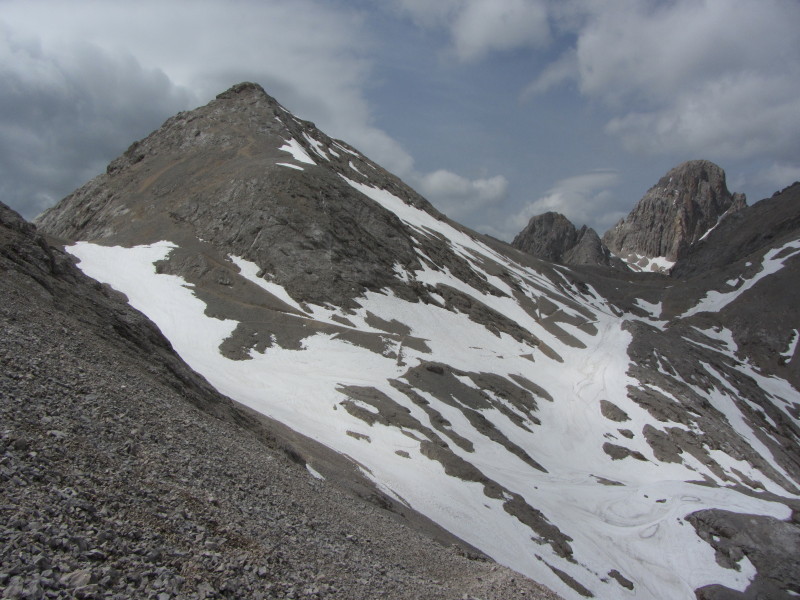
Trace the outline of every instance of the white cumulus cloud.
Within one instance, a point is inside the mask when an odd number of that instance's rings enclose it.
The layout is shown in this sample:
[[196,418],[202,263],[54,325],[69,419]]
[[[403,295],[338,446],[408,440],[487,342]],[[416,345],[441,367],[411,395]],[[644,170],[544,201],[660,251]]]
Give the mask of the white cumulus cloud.
[[460,218],[493,204],[499,203],[507,197],[508,189],[508,180],[502,175],[485,178],[469,179],[447,170],[440,169],[424,175],[416,175],[414,183],[419,192],[450,217]]
[[438,0],[434,2],[415,0],[395,0],[400,11],[408,15],[420,26],[431,28],[443,28],[449,32],[452,53],[461,61],[470,61],[481,59],[493,52],[513,50],[519,48],[545,46],[550,40],[550,28],[546,1],[540,0]]
[[620,182],[618,172],[607,170],[599,170],[566,178],[558,181],[542,196],[524,206],[517,214],[511,216],[507,223],[507,234],[514,235],[526,226],[531,217],[551,211],[563,214],[578,227],[586,224],[595,228],[600,235],[625,214],[613,208],[614,195],[611,190]]
[[711,156],[736,159],[770,156],[773,160],[786,160],[800,153],[800,41],[800,3],[777,0],[678,0],[671,2],[653,2],[645,0],[611,0],[607,2],[572,2],[569,23],[576,41],[559,59],[543,70],[526,89],[527,96],[544,93],[569,80],[577,81],[580,92],[586,97],[601,101],[612,114],[605,131],[621,139],[629,151],[688,156]]

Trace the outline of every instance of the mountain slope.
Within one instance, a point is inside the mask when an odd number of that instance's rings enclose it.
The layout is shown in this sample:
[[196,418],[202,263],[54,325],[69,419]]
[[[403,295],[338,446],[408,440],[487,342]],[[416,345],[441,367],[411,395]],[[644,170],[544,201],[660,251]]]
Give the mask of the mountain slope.
[[452,223],[406,186],[354,150],[291,116],[257,86],[243,83],[195,111],[175,117],[39,220],[45,230],[76,242],[68,247],[85,273],[120,290],[159,326],[185,361],[222,392],[351,458],[394,502],[411,507],[489,555],[570,598],[688,598],[715,585],[737,590],[788,590],[800,582],[778,568],[794,559],[767,560],[753,546],[720,560],[718,525],[730,515],[753,514],[751,534],[764,539],[789,524],[800,492],[796,388],[757,369],[732,344],[730,331],[701,316],[662,320],[663,280],[550,265]]
[[54,249],[16,214],[0,204],[0,497],[0,583],[4,598],[239,598],[292,597],[373,599],[378,589],[386,598],[508,597],[555,598],[552,594],[504,569],[483,560],[468,560],[463,549],[445,547],[399,522],[392,513],[344,493],[305,467],[303,456],[311,456],[327,474],[332,462],[295,435],[290,443],[275,424],[218,394],[175,355],[167,341],[145,317],[133,310],[113,292],[82,275],[65,254]]
[[712,310],[716,322],[730,330],[740,353],[768,373],[781,376],[800,389],[800,356],[795,352],[800,332],[800,263],[796,258],[800,249],[800,185],[795,184],[774,195],[727,217],[684,258],[677,262],[671,276],[684,282],[680,287],[667,289],[664,298],[665,316],[678,314],[707,316]]

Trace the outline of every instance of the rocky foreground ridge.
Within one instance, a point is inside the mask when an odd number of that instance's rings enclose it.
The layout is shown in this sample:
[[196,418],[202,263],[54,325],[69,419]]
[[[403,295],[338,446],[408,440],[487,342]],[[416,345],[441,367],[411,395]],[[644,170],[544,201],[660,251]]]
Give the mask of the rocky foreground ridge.
[[[179,355],[217,390],[270,419],[271,427],[284,432],[312,471],[366,496],[434,535],[450,534],[568,598],[789,598],[800,589],[796,568],[800,487],[798,363],[800,231],[789,227],[773,238],[757,238],[730,262],[682,280],[591,265],[567,267],[536,258],[450,222],[408,187],[353,148],[295,117],[257,86],[242,83],[195,111],[179,114],[38,220],[42,229],[63,239],[83,272],[117,290],[154,321]],[[779,288],[786,299],[780,319],[760,318],[743,328],[741,319],[766,306]],[[795,209],[789,189],[776,200],[788,218]],[[695,246],[715,240],[713,231]]]

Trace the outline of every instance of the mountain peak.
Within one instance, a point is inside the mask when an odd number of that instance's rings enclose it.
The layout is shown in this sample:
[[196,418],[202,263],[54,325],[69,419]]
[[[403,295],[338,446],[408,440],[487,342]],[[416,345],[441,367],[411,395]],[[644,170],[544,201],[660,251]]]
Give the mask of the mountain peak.
[[[231,87],[225,91],[217,95],[211,104],[223,102],[222,106],[231,107],[233,102],[247,105],[255,104],[266,110],[264,115],[271,119],[271,117],[291,114],[289,110],[284,107],[273,97],[267,93],[261,85],[251,82],[241,82]],[[297,119],[297,123],[314,128],[314,124],[309,122]]]
[[414,268],[420,264],[403,225],[395,215],[364,195],[378,189],[389,191],[406,203],[436,218],[443,218],[429,203],[394,176],[344,142],[330,138],[310,122],[296,117],[256,84],[246,82],[235,85],[204,106],[175,115],[147,137],[132,144],[124,154],[110,163],[108,170],[38,217],[37,222],[53,235],[68,239],[82,239],[124,245],[197,238],[256,263],[262,271],[270,273],[299,302],[346,304],[367,289],[377,290],[396,285],[395,266]]
[[527,225],[513,240],[512,246],[543,260],[576,265],[609,265],[608,251],[602,245],[599,237],[595,231],[585,225],[579,229],[563,214],[551,211],[532,217]]
[[549,211],[542,214],[531,217],[526,227],[514,238],[512,245],[539,258],[555,262],[560,262],[564,253],[575,245],[576,241],[577,231],[574,225],[567,217],[560,213]]
[[643,197],[629,215],[603,235],[603,241],[611,251],[630,263],[660,259],[666,265],[670,265],[686,254],[690,247],[709,233],[725,215],[739,210],[746,205],[745,195],[741,194],[732,194],[728,191],[724,169],[707,160],[691,160],[678,165],[661,178]]
[[247,94],[252,94],[261,95],[269,97],[269,96],[260,84],[249,82],[242,82],[233,86],[227,90],[221,93],[216,96],[217,99],[230,99]]

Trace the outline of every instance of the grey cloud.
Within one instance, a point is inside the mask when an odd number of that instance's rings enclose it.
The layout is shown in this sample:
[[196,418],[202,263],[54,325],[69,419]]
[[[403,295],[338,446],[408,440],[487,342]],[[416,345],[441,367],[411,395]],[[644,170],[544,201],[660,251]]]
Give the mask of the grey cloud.
[[732,2],[717,0],[701,2],[683,0],[669,3],[625,2],[587,4],[589,16],[578,32],[576,48],[580,67],[581,88],[586,93],[611,102],[620,101],[658,104],[713,80],[723,80],[744,72],[783,72],[784,66],[776,61],[797,62],[798,38],[795,25],[800,17],[800,6],[780,0],[765,0],[757,2]]
[[6,29],[0,29],[0,182],[0,198],[30,219],[100,171],[106,163],[120,153],[133,141],[147,134],[173,113],[188,107],[193,99],[189,93],[173,85],[161,71],[144,69],[132,56],[109,54],[89,44],[62,45],[57,52],[46,53],[36,39],[15,37]]
[[417,26],[428,28],[443,27],[448,21],[452,19],[454,14],[459,10],[460,0],[440,0],[436,2],[432,2],[429,0],[393,0],[390,6],[398,13],[410,17]]
[[411,17],[418,26],[448,30],[451,41],[450,51],[458,59],[465,62],[479,60],[493,52],[544,46],[550,42],[550,28],[546,1],[540,0],[493,0],[489,2],[482,0],[440,0],[433,2],[414,0],[395,0],[395,7],[402,13]]
[[629,150],[653,153],[667,153],[697,155],[712,155],[722,158],[742,159],[758,156],[769,156],[776,160],[792,159],[800,153],[800,83],[800,68],[793,73],[779,77],[761,73],[743,73],[735,77],[713,80],[680,94],[671,105],[630,113],[609,120],[606,131],[620,138]]
[[774,0],[758,2],[727,2],[711,0],[702,3],[685,1],[662,4],[638,2],[587,5],[589,14],[577,34],[578,82],[583,95],[602,100],[615,114],[606,127],[609,133],[620,138],[630,151],[691,156],[712,154],[721,158],[771,157],[776,160],[798,155],[800,146],[800,65],[799,4]]
[[448,216],[459,219],[474,215],[475,212],[502,201],[507,197],[508,189],[508,182],[505,177],[501,175],[473,179],[469,179],[447,170],[441,169],[424,175],[417,175],[411,178],[418,190]]
[[458,15],[452,27],[453,44],[458,57],[463,60],[470,60],[480,58],[492,51],[510,50],[521,47],[544,46],[549,42],[550,37],[546,6],[543,2],[532,0],[495,0],[491,2],[478,1],[466,2],[464,9]]
[[578,81],[578,66],[577,55],[572,49],[563,54],[560,58],[546,66],[544,70],[531,83],[526,86],[521,94],[521,99],[526,100],[538,95],[544,94],[552,89],[571,81]]
[[774,186],[776,190],[786,187],[800,180],[800,163],[775,163],[756,174],[755,179],[760,183]]

